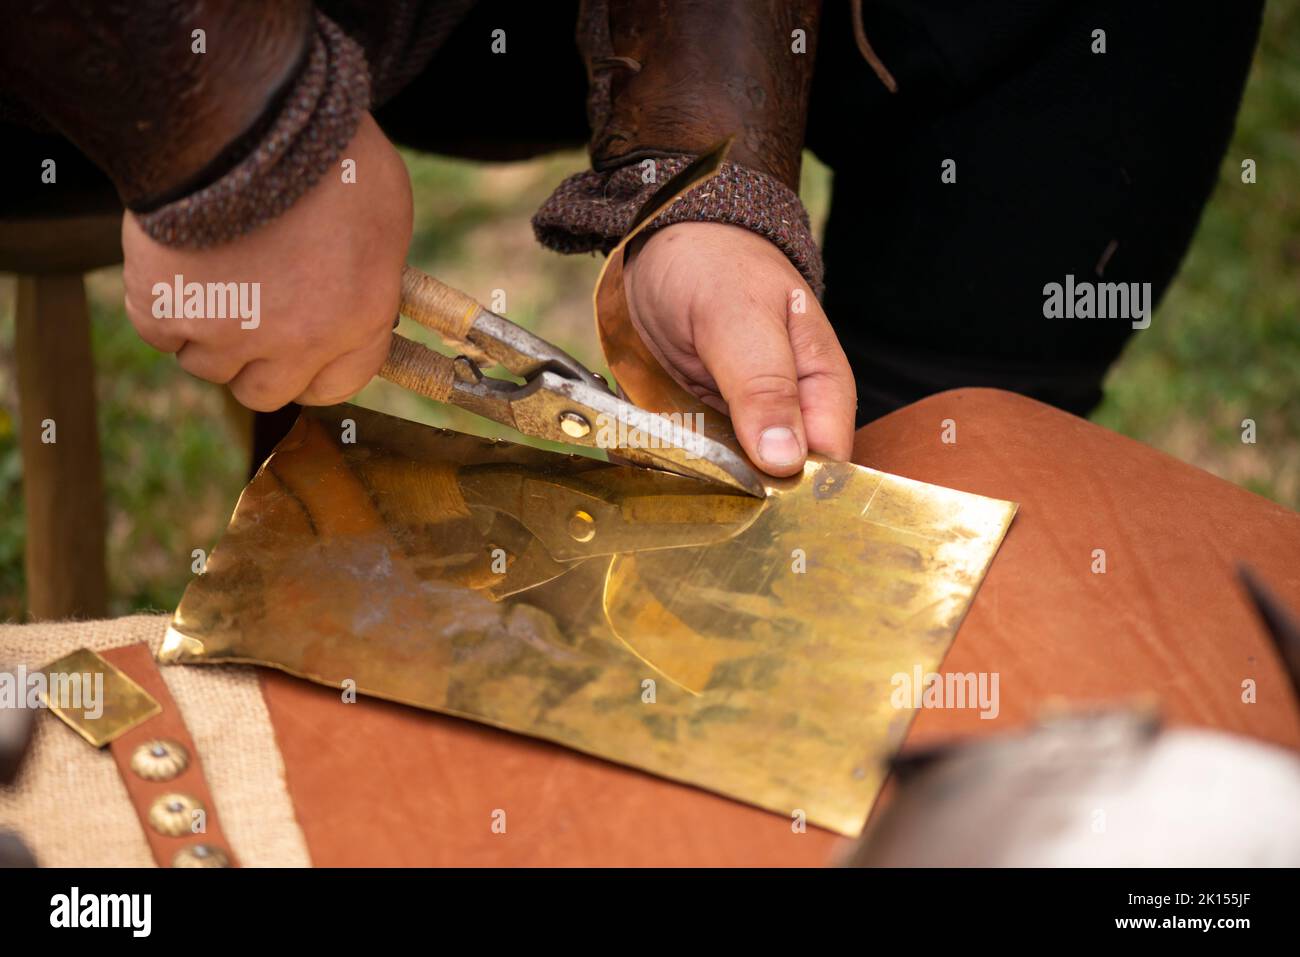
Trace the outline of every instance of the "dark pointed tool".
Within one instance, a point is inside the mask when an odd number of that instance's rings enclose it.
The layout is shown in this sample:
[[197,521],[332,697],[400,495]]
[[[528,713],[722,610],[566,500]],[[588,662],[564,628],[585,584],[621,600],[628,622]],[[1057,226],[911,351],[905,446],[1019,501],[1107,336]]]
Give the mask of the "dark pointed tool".
[[1238,564],[1238,575],[1271,637],[1276,645],[1286,667],[1297,695],[1300,698],[1300,621],[1262,581],[1256,573],[1245,564]]

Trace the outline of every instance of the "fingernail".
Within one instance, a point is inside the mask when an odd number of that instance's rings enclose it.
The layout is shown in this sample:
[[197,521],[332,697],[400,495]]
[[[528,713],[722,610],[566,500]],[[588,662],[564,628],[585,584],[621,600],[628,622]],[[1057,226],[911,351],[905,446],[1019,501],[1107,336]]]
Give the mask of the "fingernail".
[[803,456],[802,447],[792,430],[786,427],[771,427],[761,433],[758,444],[758,454],[765,464],[777,467],[784,467],[799,462]]

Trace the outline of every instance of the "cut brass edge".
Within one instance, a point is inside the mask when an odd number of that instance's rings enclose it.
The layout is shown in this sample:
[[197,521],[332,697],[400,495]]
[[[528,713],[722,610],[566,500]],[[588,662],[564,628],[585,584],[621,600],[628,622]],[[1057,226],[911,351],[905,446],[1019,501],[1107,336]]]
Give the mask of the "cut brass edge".
[[[474,713],[443,707],[434,709],[416,700],[376,692],[357,685],[355,689],[357,694],[370,698],[416,708],[426,713],[444,715],[495,728],[516,735],[553,744],[618,767],[627,769],[707,793],[788,818],[792,809],[743,797],[690,780],[668,771],[654,771],[628,764],[577,744],[562,742]],[[252,665],[277,671],[321,686],[342,690],[342,685],[318,675],[297,671],[281,664],[260,659],[234,656],[179,662],[184,664],[207,665]],[[844,815],[832,815],[808,814],[807,821],[815,826],[848,838],[858,838],[864,829],[879,793],[878,787],[875,799],[870,800],[859,819],[856,814],[853,821],[843,820]],[[888,768],[881,764],[874,769],[883,784]]]
[[202,658],[205,648],[201,641],[179,631],[173,621],[168,627],[162,644],[156,657],[160,663],[169,664],[181,663],[196,658]]

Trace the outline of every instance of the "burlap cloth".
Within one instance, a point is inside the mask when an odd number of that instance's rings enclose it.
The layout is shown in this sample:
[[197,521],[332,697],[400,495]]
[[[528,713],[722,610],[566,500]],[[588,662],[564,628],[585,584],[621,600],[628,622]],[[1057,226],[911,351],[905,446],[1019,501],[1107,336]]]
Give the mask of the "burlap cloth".
[[[224,829],[237,858],[245,866],[308,866],[311,861],[286,788],[283,764],[254,668],[161,666],[161,673],[182,714],[196,745]],[[0,828],[16,830],[43,866],[151,866],[155,865],[137,817],[110,753],[94,749],[50,713],[42,710],[37,719],[33,746],[14,786],[0,789]],[[79,647],[102,650],[145,641],[156,654],[170,616],[138,616],[106,621],[0,625],[0,669],[11,670],[20,664],[36,669]]]

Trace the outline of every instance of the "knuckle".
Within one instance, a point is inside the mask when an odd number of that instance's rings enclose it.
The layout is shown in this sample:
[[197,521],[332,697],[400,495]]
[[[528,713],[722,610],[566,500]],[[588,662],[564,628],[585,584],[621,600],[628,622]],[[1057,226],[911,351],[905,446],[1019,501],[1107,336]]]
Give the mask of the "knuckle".
[[289,401],[291,397],[281,395],[279,390],[269,383],[265,383],[256,379],[246,379],[241,374],[230,386],[231,392],[240,404],[254,411],[263,412],[271,412],[283,406]]
[[798,400],[798,383],[789,376],[777,373],[751,375],[744,381],[740,397],[741,401],[774,405]]
[[370,377],[358,375],[344,376],[332,375],[319,378],[308,386],[300,399],[304,404],[323,405],[336,404],[359,392],[368,382]]
[[124,296],[123,305],[127,318],[135,329],[142,330],[157,325],[157,321],[152,314],[152,310],[144,304],[140,296],[128,290]]
[[216,384],[223,385],[229,382],[237,370],[220,366],[182,350],[178,355],[178,362],[185,371],[196,377]]
[[322,369],[303,393],[303,401],[308,404],[330,405],[344,400],[362,390],[379,370],[387,353],[387,338],[376,344],[382,348],[371,347],[348,354]]
[[832,390],[830,394],[843,396],[856,404],[856,382],[849,370],[829,369],[811,371],[801,377],[801,383],[808,384],[824,384]]
[[850,365],[837,337],[828,323],[806,323],[791,329],[791,348],[800,366],[816,372],[848,376],[850,372]]

